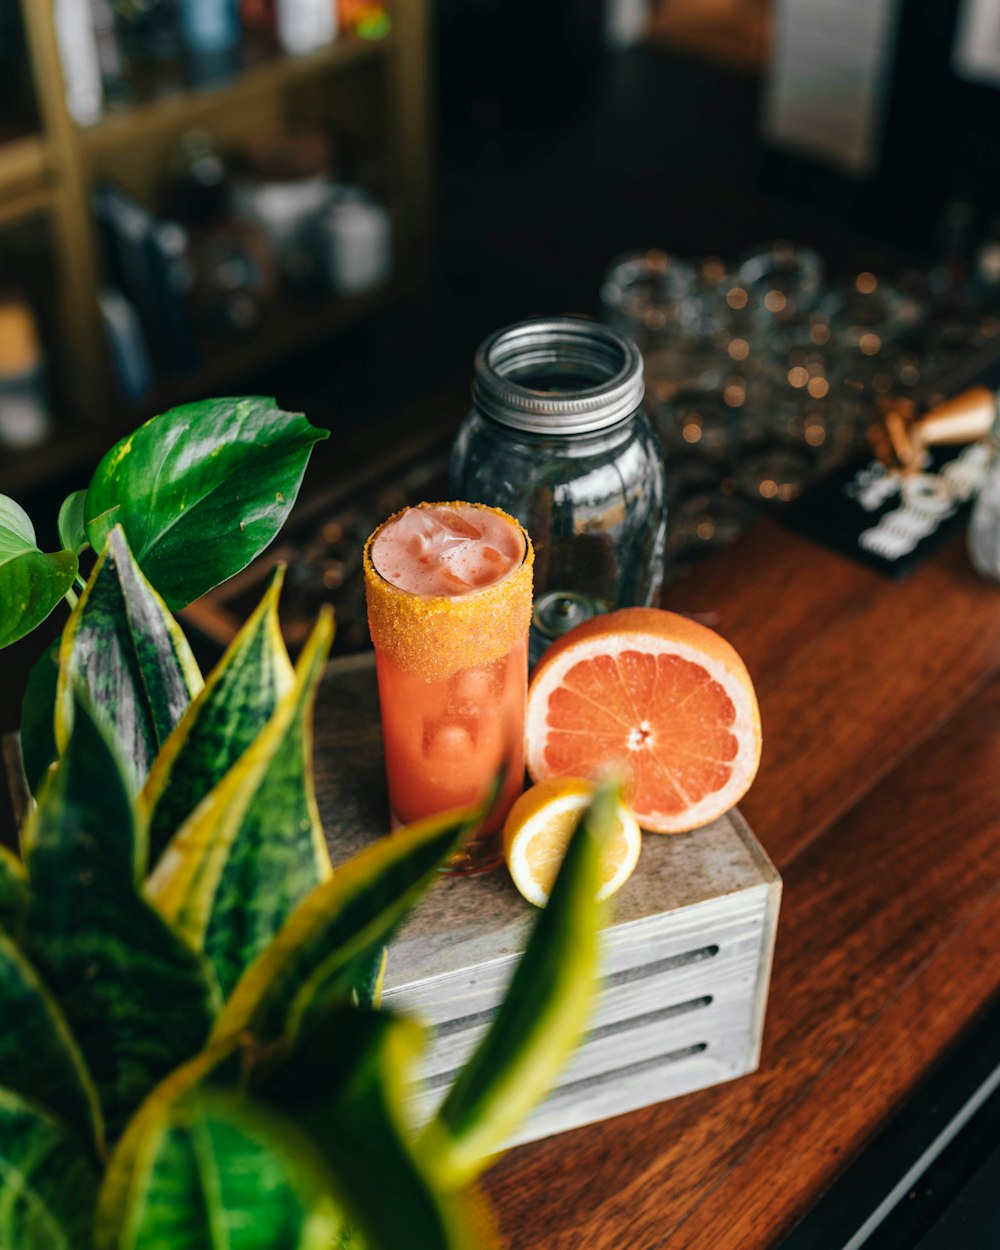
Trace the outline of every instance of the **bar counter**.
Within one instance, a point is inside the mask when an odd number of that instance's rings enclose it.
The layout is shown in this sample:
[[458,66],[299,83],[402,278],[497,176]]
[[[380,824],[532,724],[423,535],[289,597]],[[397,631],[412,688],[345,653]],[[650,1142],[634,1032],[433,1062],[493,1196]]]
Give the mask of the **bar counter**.
[[743,654],[758,689],[765,731],[761,773],[740,807],[785,880],[762,1061],[755,1075],[513,1150],[484,1179],[510,1250],[771,1250],[805,1214],[952,1043],[962,1035],[1000,989],[1000,589],[973,574],[960,534],[902,582],[894,582],[765,520],[666,591],[664,606],[698,615],[723,633]]

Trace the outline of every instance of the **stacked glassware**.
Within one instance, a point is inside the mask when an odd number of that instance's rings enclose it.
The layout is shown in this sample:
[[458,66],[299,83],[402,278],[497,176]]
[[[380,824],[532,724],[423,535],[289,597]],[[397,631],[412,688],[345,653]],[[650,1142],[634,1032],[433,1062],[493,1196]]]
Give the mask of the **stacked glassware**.
[[922,384],[1000,331],[992,290],[971,289],[943,302],[929,275],[890,281],[866,270],[834,283],[825,282],[822,258],[807,246],[781,241],[753,250],[731,267],[715,256],[686,262],[655,249],[621,256],[609,267],[601,289],[602,316],[611,326],[635,339],[643,355],[648,407],[664,445],[670,503],[670,547],[675,577],[703,552],[737,537],[763,506],[791,501],[824,473],[862,451],[881,396],[919,395]]

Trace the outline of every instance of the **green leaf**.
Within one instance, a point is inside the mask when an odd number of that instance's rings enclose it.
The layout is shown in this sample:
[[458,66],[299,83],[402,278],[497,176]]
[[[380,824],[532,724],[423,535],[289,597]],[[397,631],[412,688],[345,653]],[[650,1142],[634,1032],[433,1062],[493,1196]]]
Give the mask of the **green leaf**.
[[320,617],[299,659],[294,686],[282,699],[264,731],[200,805],[170,843],[146,886],[147,895],[175,930],[210,957],[224,995],[253,961],[264,952],[299,902],[332,872],[313,791],[311,714],[315,695],[332,639],[332,618],[329,610]]
[[284,570],[280,566],[262,600],[237,635],[163,747],[150,771],[140,801],[149,813],[150,859],[154,865],[169,840],[204,798],[217,785],[266,726],[281,699],[294,684],[293,671],[280,632],[277,610]]
[[457,1188],[475,1176],[537,1101],[547,1092],[585,1027],[596,986],[598,935],[606,907],[598,902],[600,848],[614,826],[620,788],[612,784],[602,786],[582,816],[568,846],[547,905],[536,920],[530,939],[491,1027],[452,1086],[438,1112],[422,1135],[420,1155],[442,1186]]
[[0,1088],[0,1245],[6,1250],[86,1250],[90,1243],[98,1181],[91,1164],[75,1137],[45,1110],[13,1092]]
[[96,1092],[77,1045],[60,1010],[42,984],[27,959],[10,938],[0,932],[0,1019],[17,1024],[0,1031],[0,1072],[3,1086],[44,1105],[71,1125],[100,1152],[103,1142],[103,1125]]
[[91,544],[99,551],[113,526],[120,523],[144,572],[172,609],[181,608],[245,567],[273,539],[284,522],[297,495],[313,444],[327,437],[329,432],[315,428],[301,415],[285,413],[270,398],[246,397],[207,400],[180,406],[150,420],[110,450],[98,466],[86,496],[86,525]]
[[301,1031],[282,1062],[265,1075],[255,1090],[260,1097],[287,1114],[308,1133],[333,1174],[335,1191],[346,1212],[373,1248],[419,1250],[480,1250],[493,1242],[483,1227],[472,1228],[464,1200],[434,1190],[413,1156],[403,1111],[407,1083],[424,1044],[423,1031],[415,1022],[386,1012],[362,1010],[342,1004],[332,1008],[314,1028]]
[[25,636],[44,621],[73,585],[78,568],[77,556],[72,550],[64,550],[50,554],[43,553],[37,546],[33,526],[27,514],[9,497],[0,495],[0,648],[5,647]]
[[388,949],[382,945],[373,958],[369,960],[367,969],[358,981],[356,997],[358,1006],[376,1008],[380,1005],[388,957]]
[[169,1073],[155,1088],[128,1123],[113,1151],[105,1171],[99,1195],[95,1231],[96,1250],[118,1250],[140,1148],[155,1124],[162,1119],[171,1105],[203,1085],[231,1088],[242,1087],[245,1073],[250,1070],[256,1052],[251,1039],[231,1037],[222,1042],[210,1045]]
[[118,1250],[259,1250],[329,1250],[345,1222],[330,1195],[325,1168],[307,1138],[283,1117],[232,1094],[216,1092],[193,1096],[169,1106],[148,1130],[139,1151]]
[[27,901],[27,882],[23,867],[18,859],[5,847],[0,844],[0,929],[16,939],[19,936]]
[[30,891],[23,946],[64,1011],[98,1089],[110,1140],[114,1141],[128,1116],[161,1078],[202,1046],[210,1029],[218,997],[203,962],[172,931],[138,891],[144,856],[144,831],[136,826],[130,796],[116,755],[87,704],[78,697],[73,714],[73,730],[60,761],[42,789],[34,815],[27,822],[25,842]]
[[482,807],[471,811],[449,813],[427,819],[376,842],[339,869],[331,880],[316,887],[291,915],[271,945],[243,974],[217,1021],[213,1036],[220,1038],[247,1030],[264,1044],[294,1030],[301,1015],[332,996],[352,995],[357,977],[367,975],[372,959],[434,879],[443,862],[475,831],[487,809]]
[[111,722],[124,759],[130,763],[137,786],[142,784],[158,751],[178,723],[193,696],[202,688],[202,678],[185,637],[158,595],[141,574],[120,530],[112,532],[64,631],[61,647],[55,724],[57,745],[62,751],[69,733],[75,688],[83,683],[92,701]]
[[55,737],[55,710],[59,670],[60,639],[55,639],[41,655],[30,671],[21,710],[20,740],[24,772],[32,793],[37,794],[50,765],[58,756]]
[[77,490],[67,496],[60,508],[58,516],[58,534],[63,547],[74,552],[77,556],[88,547],[89,543],[85,527],[84,508],[87,490]]

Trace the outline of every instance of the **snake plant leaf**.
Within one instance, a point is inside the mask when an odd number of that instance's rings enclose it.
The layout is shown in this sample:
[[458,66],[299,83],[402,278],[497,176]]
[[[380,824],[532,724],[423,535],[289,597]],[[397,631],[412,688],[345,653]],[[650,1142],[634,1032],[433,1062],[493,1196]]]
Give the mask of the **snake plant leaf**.
[[460,1073],[421,1138],[420,1155],[440,1185],[453,1189],[465,1184],[482,1169],[533,1105],[547,1092],[584,1028],[596,986],[599,930],[605,906],[597,903],[600,849],[614,825],[620,789],[611,782],[599,788],[571,838],[548,903],[535,922],[529,941],[491,1026]]
[[73,551],[78,556],[89,544],[85,527],[84,506],[87,493],[85,489],[72,492],[63,502],[59,510],[57,526],[60,540],[65,548]]
[[243,626],[164,745],[150,771],[140,801],[149,813],[150,861],[155,864],[164,847],[205,796],[218,784],[261,732],[295,679],[280,631],[277,609],[284,571],[280,566],[260,603]]
[[99,1153],[103,1144],[103,1124],[96,1091],[80,1052],[60,1009],[42,984],[26,957],[9,937],[0,932],[0,1020],[16,1023],[16,1028],[8,1027],[0,1032],[0,1072],[3,1086],[45,1106],[74,1128]]
[[407,1084],[424,1045],[423,1029],[414,1021],[388,1013],[337,1004],[311,1028],[301,1030],[281,1062],[263,1075],[255,1090],[260,1098],[287,1114],[308,1133],[332,1173],[336,1195],[372,1250],[459,1250],[478,1250],[491,1244],[481,1227],[471,1228],[465,1201],[436,1191],[423,1174],[413,1154],[403,1111]]
[[144,837],[135,822],[133,806],[117,755],[85,700],[78,695],[73,715],[73,729],[60,761],[41,790],[36,808],[25,829],[26,862],[30,886],[23,947],[65,1013],[99,1092],[109,1141],[115,1141],[126,1119],[163,1076],[202,1047],[217,1009],[218,992],[202,959],[183,942],[139,893]]
[[49,767],[56,760],[58,753],[55,737],[55,710],[59,669],[60,639],[55,639],[45,650],[30,670],[21,709],[20,739],[23,769],[31,792],[37,794]]
[[175,930],[210,958],[224,995],[234,986],[243,972],[267,948],[296,906],[332,872],[313,791],[311,714],[315,694],[332,641],[332,617],[329,611],[321,614],[300,656],[293,687],[281,700],[263,732],[199,806],[168,845],[145,888],[149,898]]
[[140,1150],[156,1123],[161,1120],[171,1105],[202,1087],[241,1088],[257,1053],[251,1038],[230,1037],[223,1042],[210,1044],[169,1073],[152,1091],[129,1122],[114,1148],[104,1173],[98,1199],[94,1238],[95,1250],[118,1250]]
[[192,1096],[171,1104],[148,1130],[139,1152],[118,1250],[276,1250],[330,1250],[345,1221],[330,1193],[325,1168],[307,1138],[282,1116],[231,1093],[211,1092]]
[[363,976],[359,978],[356,988],[356,1001],[358,1006],[376,1008],[380,1006],[384,981],[388,958],[388,950],[383,944],[368,962],[367,968]]
[[27,901],[27,885],[26,876],[21,862],[5,846],[0,846],[0,931],[5,932],[17,941],[19,937]]
[[125,761],[129,763],[137,785],[142,785],[154,758],[203,684],[201,676],[185,637],[156,592],[144,578],[130,552],[121,529],[112,531],[65,629],[61,645],[55,724],[57,746],[63,751],[69,733],[75,686],[84,684],[93,702],[110,718]]
[[90,1245],[97,1186],[95,1170],[74,1134],[43,1108],[14,1092],[0,1087],[0,1245],[6,1250],[85,1250]]
[[339,868],[332,879],[316,887],[290,916],[270,947],[244,973],[215,1024],[214,1037],[249,1031],[263,1044],[294,1031],[300,1016],[333,997],[353,995],[356,976],[369,976],[372,960],[432,881],[443,862],[474,832],[488,807],[448,813],[422,821],[376,842]]
[[277,535],[296,497],[313,445],[329,433],[312,426],[304,416],[283,412],[270,398],[246,397],[210,399],[177,407],[150,420],[111,449],[97,467],[86,496],[86,526],[91,545],[99,551],[114,525],[121,524],[142,570],[173,610],[179,609],[244,568]]
[[72,587],[78,568],[77,555],[71,550],[62,550],[49,554],[43,553],[37,545],[33,526],[27,514],[9,497],[0,494],[0,649],[25,636],[45,620],[60,601]]

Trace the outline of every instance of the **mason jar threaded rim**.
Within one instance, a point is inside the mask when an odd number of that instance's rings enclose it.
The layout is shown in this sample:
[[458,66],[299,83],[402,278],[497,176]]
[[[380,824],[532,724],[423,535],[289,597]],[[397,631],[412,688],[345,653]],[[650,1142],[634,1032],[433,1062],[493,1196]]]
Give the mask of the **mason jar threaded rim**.
[[[635,344],[602,324],[582,317],[534,318],[507,326],[489,336],[476,351],[473,404],[485,415],[510,428],[533,433],[563,435],[593,432],[615,425],[639,409],[644,393],[642,358]],[[554,381],[567,379],[567,386],[540,386],[547,376]]]

